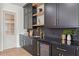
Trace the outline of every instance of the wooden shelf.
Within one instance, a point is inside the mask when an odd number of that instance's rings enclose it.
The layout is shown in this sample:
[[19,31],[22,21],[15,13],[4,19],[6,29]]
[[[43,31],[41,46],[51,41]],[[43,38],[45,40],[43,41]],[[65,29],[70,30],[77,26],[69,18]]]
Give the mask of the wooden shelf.
[[31,26],[36,27],[45,26],[43,25],[39,25],[35,24],[37,25],[33,25]]
[[33,16],[40,16],[44,14],[44,12],[40,12],[40,13],[33,14]]
[[43,3],[32,3],[32,7],[38,7]]
[[40,38],[40,36],[32,36],[35,38]]

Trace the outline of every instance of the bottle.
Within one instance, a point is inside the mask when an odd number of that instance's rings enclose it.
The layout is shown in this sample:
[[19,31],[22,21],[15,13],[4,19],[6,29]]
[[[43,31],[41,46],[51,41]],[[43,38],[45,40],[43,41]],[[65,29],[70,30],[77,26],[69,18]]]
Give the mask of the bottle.
[[67,45],[71,45],[71,35],[69,33],[67,36]]
[[62,41],[61,39],[63,45],[64,43],[65,45],[66,35],[64,34],[62,34]]

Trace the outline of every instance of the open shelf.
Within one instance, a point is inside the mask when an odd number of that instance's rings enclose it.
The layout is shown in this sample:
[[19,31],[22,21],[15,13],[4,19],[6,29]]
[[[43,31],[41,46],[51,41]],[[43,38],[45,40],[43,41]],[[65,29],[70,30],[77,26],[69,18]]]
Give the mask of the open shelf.
[[35,38],[40,38],[42,36],[32,36]]
[[37,25],[31,25],[34,27],[40,27],[45,25],[39,25],[35,24]]
[[32,15],[34,16],[39,16],[44,15],[44,12],[40,12],[38,13]]
[[38,7],[43,3],[32,3],[32,7]]
[[[32,6],[32,20],[33,18],[32,23],[33,33],[33,37],[36,38],[41,38],[42,36],[41,37],[42,33],[41,35],[42,31],[43,33],[42,29],[44,25],[42,22],[42,18],[44,14],[44,11],[42,3],[33,3]],[[39,19],[38,20],[38,18],[39,18]]]

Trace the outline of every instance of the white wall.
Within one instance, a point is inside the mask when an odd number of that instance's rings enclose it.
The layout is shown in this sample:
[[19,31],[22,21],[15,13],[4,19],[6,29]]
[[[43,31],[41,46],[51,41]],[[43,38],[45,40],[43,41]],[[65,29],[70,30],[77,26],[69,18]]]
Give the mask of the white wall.
[[[19,42],[19,34],[23,34],[24,33],[23,22],[23,8],[16,5],[11,4],[7,3],[2,3],[4,4],[0,4],[1,8],[0,7],[1,11],[1,15],[3,15],[3,9],[4,10],[14,12],[16,13],[16,34],[17,38],[16,39],[17,43],[16,47],[20,47]],[[3,23],[1,23],[1,30],[3,33]],[[3,16],[1,18],[1,22],[3,22]],[[2,41],[1,42],[3,42],[3,38],[2,36]],[[2,35],[4,34],[2,33],[1,33]],[[0,49],[1,51],[1,47]],[[3,44],[4,43],[2,43],[2,44]]]
[[1,3],[0,5],[0,52],[2,49],[2,40],[1,37],[2,39],[1,30]]

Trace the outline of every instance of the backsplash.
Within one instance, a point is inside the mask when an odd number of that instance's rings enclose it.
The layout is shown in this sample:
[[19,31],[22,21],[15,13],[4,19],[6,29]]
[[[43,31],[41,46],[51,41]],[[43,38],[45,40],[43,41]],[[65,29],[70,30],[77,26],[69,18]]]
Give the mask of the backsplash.
[[[57,28],[53,29],[45,29],[45,37],[57,38],[61,38],[61,36],[63,32],[64,28]],[[74,36],[76,37],[73,37],[78,39],[79,37],[79,29],[73,28],[72,29],[76,31],[75,35]]]

